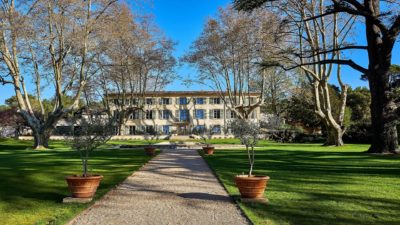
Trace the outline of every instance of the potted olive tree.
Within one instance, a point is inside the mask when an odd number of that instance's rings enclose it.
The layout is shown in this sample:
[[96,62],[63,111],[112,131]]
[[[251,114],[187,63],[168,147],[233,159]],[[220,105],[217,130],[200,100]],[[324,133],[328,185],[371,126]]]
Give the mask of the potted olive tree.
[[242,119],[236,119],[230,123],[230,127],[232,132],[236,138],[240,140],[242,144],[246,146],[247,155],[248,157],[249,169],[247,175],[237,175],[235,178],[235,182],[238,188],[242,198],[262,198],[269,179],[269,176],[257,176],[253,175],[253,168],[255,160],[255,152],[254,148],[258,141],[259,140],[260,128],[259,124]]
[[152,128],[148,130],[144,133],[144,138],[148,145],[144,148],[146,154],[150,156],[151,156],[155,155],[156,151],[156,147],[154,145],[159,139],[160,134],[154,129]]
[[194,134],[199,135],[203,142],[202,143],[206,145],[202,147],[205,154],[210,155],[212,155],[215,149],[211,144],[210,142],[212,138],[213,134],[212,129],[208,129],[204,127],[200,128],[195,128],[194,130]]
[[114,135],[115,129],[115,124],[113,120],[100,115],[95,117],[75,119],[71,128],[71,136],[66,136],[65,139],[72,149],[77,151],[81,157],[82,165],[82,175],[74,175],[66,176],[66,180],[70,191],[71,191],[72,197],[77,198],[89,198],[93,197],[103,177],[102,175],[88,173],[88,162],[92,152],[100,146],[106,143]]

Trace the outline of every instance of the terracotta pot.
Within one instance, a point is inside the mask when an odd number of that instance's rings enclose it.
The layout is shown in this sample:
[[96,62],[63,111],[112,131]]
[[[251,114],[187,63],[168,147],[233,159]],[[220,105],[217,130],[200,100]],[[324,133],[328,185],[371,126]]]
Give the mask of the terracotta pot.
[[145,147],[144,149],[147,155],[152,156],[154,156],[156,151],[156,148],[154,147]]
[[84,177],[75,175],[73,176],[69,176],[65,177],[66,180],[70,191],[72,195],[72,197],[77,198],[89,198],[93,197],[96,192],[101,180],[102,180],[103,176],[99,175],[93,175],[86,177]]
[[215,148],[213,147],[203,147],[203,149],[204,153],[208,155],[212,155],[214,151]]
[[242,198],[263,198],[263,195],[267,185],[268,181],[270,178],[267,176],[253,176],[243,175],[239,175],[235,177],[235,181],[236,185],[238,188]]

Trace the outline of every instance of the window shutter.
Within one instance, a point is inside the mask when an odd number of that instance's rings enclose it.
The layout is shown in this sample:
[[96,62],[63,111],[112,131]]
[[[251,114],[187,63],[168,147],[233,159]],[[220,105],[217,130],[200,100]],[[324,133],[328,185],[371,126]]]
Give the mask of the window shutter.
[[210,119],[214,119],[213,110],[209,110],[209,117]]
[[220,118],[223,119],[224,119],[224,116],[225,110],[220,110]]
[[179,105],[179,98],[176,98],[176,104]]
[[226,112],[226,117],[227,119],[231,119],[231,110],[227,109]]
[[160,110],[158,111],[159,119],[162,119],[163,114],[162,116],[162,110]]
[[175,116],[178,121],[179,119],[179,110],[176,110],[175,112]]
[[209,100],[209,104],[213,104],[213,98],[210,97]]

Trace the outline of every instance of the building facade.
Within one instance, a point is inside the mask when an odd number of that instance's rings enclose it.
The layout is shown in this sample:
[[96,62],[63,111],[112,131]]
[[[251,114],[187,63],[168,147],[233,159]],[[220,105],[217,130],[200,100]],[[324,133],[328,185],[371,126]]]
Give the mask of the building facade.
[[[236,118],[235,113],[226,106],[219,92],[209,91],[163,91],[159,92],[149,92],[139,98],[132,94],[126,99],[124,105],[131,106],[143,105],[142,110],[136,110],[130,114],[125,123],[120,135],[138,135],[154,130],[163,135],[187,135],[191,134],[196,130],[206,129],[211,130],[215,134],[225,134],[229,133],[228,126],[230,120]],[[120,100],[116,94],[109,95],[110,109],[116,114],[121,103]],[[259,121],[260,109],[258,106],[251,114],[250,119],[254,121]],[[244,100],[252,103],[258,101],[259,93],[252,93]],[[143,104],[138,103],[143,100]]]

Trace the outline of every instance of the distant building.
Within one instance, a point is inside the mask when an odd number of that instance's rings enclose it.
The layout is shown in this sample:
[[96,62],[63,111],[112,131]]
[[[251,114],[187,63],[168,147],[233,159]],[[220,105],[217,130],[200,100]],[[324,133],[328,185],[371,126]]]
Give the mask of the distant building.
[[[136,110],[128,116],[130,117],[124,125],[122,135],[136,135],[153,129],[165,135],[175,134],[180,135],[189,135],[196,129],[201,129],[205,128],[210,129],[216,134],[225,134],[228,123],[231,119],[236,118],[236,114],[227,108],[219,92],[211,91],[163,91],[159,92],[147,92],[144,96],[136,94],[127,94],[132,97],[127,100],[125,104],[131,106],[140,105],[144,106],[143,110]],[[118,105],[120,105],[119,99],[117,94],[109,94],[110,109],[116,114]],[[259,121],[260,109],[258,106],[250,115],[250,119],[257,122]],[[258,101],[259,93],[249,93],[251,103]],[[244,104],[249,103],[247,97]],[[138,103],[143,100],[143,104]],[[225,95],[226,101],[229,100]]]

